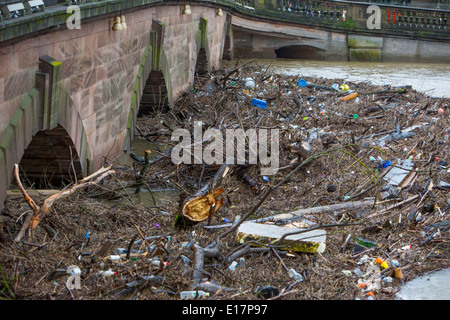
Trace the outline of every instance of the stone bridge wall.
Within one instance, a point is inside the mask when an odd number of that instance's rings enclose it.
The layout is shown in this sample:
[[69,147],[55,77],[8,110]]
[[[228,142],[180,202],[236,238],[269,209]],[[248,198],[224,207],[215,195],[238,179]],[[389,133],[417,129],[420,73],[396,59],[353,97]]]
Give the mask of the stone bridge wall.
[[199,50],[204,47],[208,62],[207,66],[210,71],[220,67],[226,27],[226,14],[220,17],[214,7],[191,6],[191,15],[183,14],[183,5],[170,5],[149,7],[124,13],[127,29],[123,31],[113,31],[114,16],[108,15],[94,19],[83,20],[80,29],[69,30],[65,28],[12,42],[0,48],[0,149],[0,207],[3,206],[4,196],[12,177],[14,162],[18,164],[36,132],[63,127],[72,141],[82,170],[84,174],[99,168],[105,161],[121,154],[132,138],[133,126],[146,80],[152,70],[162,71],[171,102],[192,85]]

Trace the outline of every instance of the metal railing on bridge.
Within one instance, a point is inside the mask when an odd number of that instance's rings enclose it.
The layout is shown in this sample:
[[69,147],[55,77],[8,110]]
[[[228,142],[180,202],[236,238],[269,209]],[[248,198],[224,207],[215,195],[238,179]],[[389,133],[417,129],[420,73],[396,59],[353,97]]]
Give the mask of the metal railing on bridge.
[[[309,0],[274,0],[274,5],[270,6],[261,4],[255,0],[236,0],[236,8],[244,11],[248,14],[258,16],[266,16],[271,11],[275,14],[269,14],[275,17],[284,17],[291,22],[313,25],[324,26],[331,25],[325,21],[334,22],[341,22],[344,29],[350,30],[367,29],[367,19],[370,14],[366,12],[369,5],[376,5],[380,10],[380,25],[382,30],[387,31],[410,31],[431,30],[438,33],[448,33],[448,20],[450,16],[450,11],[434,8],[423,8],[401,5],[395,5],[376,2],[344,1],[323,0],[319,1]],[[336,27],[335,23],[332,27]]]

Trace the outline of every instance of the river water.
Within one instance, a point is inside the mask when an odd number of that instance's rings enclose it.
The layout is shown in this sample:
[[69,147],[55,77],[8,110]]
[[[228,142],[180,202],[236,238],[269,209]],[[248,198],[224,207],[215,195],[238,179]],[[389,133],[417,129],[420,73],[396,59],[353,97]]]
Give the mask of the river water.
[[[396,86],[407,85],[411,85],[413,89],[423,92],[432,97],[443,97],[450,98],[450,64],[414,63],[403,63],[391,62],[387,63],[373,62],[320,61],[314,60],[275,59],[246,59],[242,61],[255,61],[258,63],[272,68],[275,72],[299,77],[304,76],[322,77],[332,79],[343,79],[347,81],[362,82],[369,82],[375,85],[392,85]],[[228,67],[233,66],[234,62],[224,61],[224,67]]]

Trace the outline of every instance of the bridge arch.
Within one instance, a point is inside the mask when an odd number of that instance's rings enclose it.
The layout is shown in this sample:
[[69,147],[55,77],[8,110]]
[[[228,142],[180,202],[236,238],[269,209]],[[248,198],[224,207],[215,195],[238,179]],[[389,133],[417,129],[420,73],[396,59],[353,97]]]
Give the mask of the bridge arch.
[[326,60],[327,56],[326,50],[312,46],[306,45],[288,45],[290,46],[285,46],[275,49],[275,53],[277,58],[293,59],[301,59],[322,60]]
[[[34,182],[36,186],[43,187],[40,182],[51,181],[47,178],[52,177],[52,183],[57,184],[61,182],[67,183],[75,180],[75,176],[80,177],[89,173],[91,151],[89,146],[81,117],[68,93],[60,84],[56,83],[49,95],[49,88],[52,84],[46,72],[39,72],[36,77],[36,86],[29,90],[14,113],[0,141],[0,167],[3,171],[0,175],[0,203],[5,200],[6,191],[9,187],[13,178],[14,165],[19,164],[21,178],[27,181]],[[39,75],[46,77],[45,83],[39,82]],[[57,61],[43,57],[58,67]]]
[[[129,150],[134,137],[134,130],[136,123],[137,117],[142,114],[146,114],[156,111],[167,111],[177,96],[177,92],[174,92],[172,82],[174,76],[172,69],[178,62],[166,52],[170,46],[164,42],[165,37],[172,36],[170,26],[154,18],[151,27],[149,43],[140,61],[132,93],[124,144],[124,151]],[[186,32],[186,38],[192,37],[193,42],[188,40],[186,51],[181,50],[180,55],[175,58],[188,58],[193,59],[194,63],[187,64],[186,69],[177,74],[182,78],[187,78],[184,84],[185,88],[177,89],[181,92],[192,87],[197,76],[211,72],[216,67],[211,58],[212,54],[210,44],[211,40],[215,46],[218,39],[210,39],[208,36],[208,21],[205,17],[200,17],[196,31],[192,30]],[[218,43],[221,47],[219,51],[223,51],[223,39],[219,39]],[[219,34],[225,37],[227,33],[223,32]],[[224,30],[226,29],[224,19]]]

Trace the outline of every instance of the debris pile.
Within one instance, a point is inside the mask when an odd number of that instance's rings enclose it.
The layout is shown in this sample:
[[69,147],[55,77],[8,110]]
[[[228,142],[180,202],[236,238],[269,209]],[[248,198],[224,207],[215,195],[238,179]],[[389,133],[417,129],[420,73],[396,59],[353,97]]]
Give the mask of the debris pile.
[[[196,77],[194,88],[182,96],[169,111],[156,110],[137,119],[136,136],[156,146],[156,150],[130,153],[131,165],[107,160],[114,170],[97,182],[73,193],[63,201],[55,201],[29,233],[30,201],[25,201],[22,192],[10,192],[0,218],[0,295],[2,299],[242,299],[393,299],[402,284],[426,272],[449,267],[449,132],[450,99],[427,97],[407,87],[390,87],[328,79],[276,74],[267,67],[237,61],[235,67]],[[265,154],[272,162],[252,161],[251,129],[267,132]],[[240,159],[238,141],[244,142],[244,161],[225,162],[226,138],[227,128],[247,133],[244,139],[232,141],[234,160]],[[35,190],[22,179],[29,196],[38,204],[49,195]],[[177,199],[158,197],[160,190],[176,190]],[[197,161],[200,154],[218,161]],[[188,139],[180,148],[180,130]],[[185,159],[176,164],[173,157]]]

